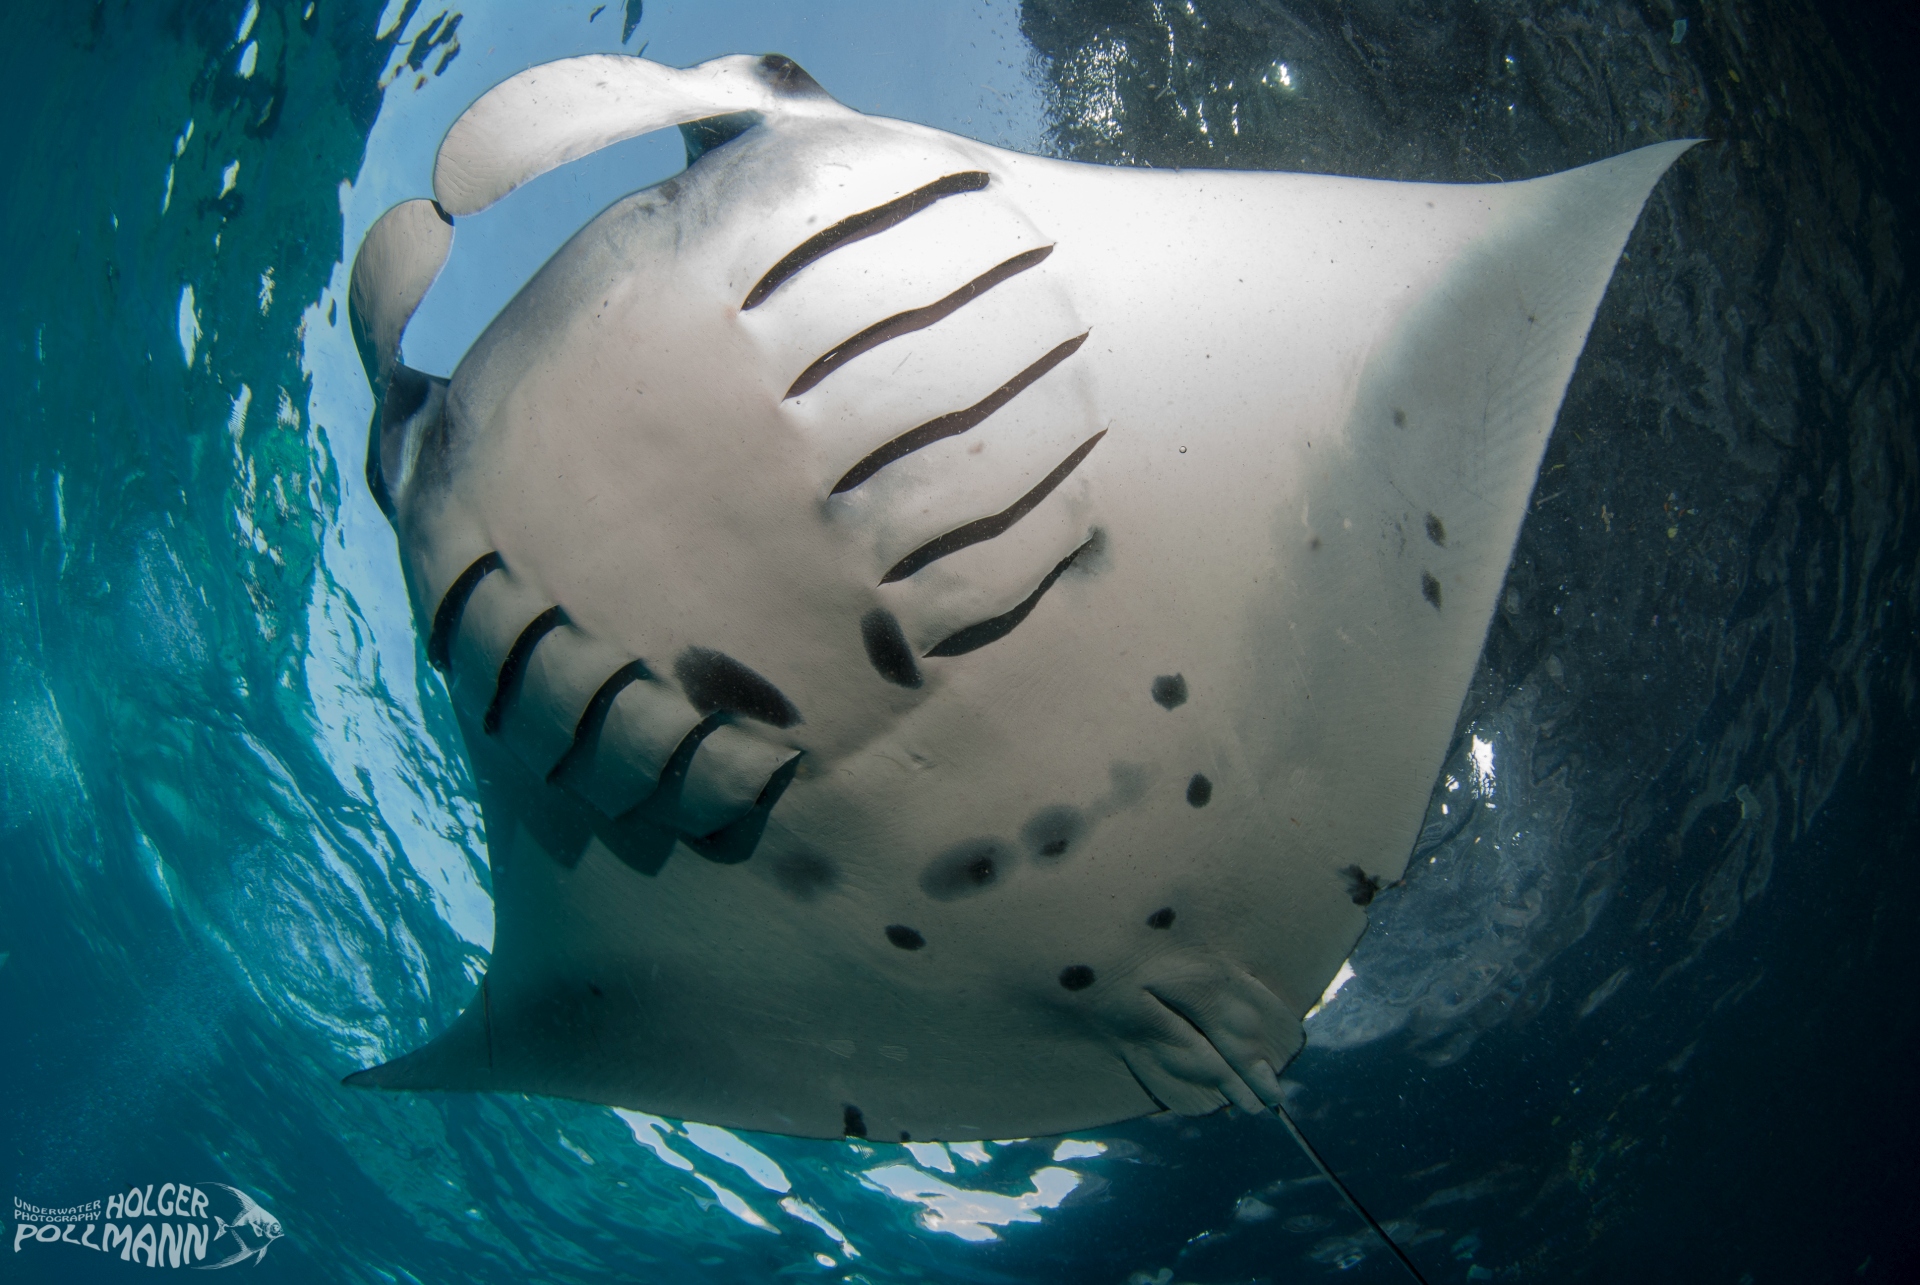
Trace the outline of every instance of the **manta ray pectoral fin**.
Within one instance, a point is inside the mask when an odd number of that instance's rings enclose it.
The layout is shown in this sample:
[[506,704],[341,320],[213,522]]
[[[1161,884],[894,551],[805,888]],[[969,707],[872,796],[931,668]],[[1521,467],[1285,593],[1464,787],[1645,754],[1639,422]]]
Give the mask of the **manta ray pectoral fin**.
[[[791,61],[777,55],[724,57],[684,70],[626,55],[586,55],[535,66],[494,87],[468,108],[448,132],[436,159],[433,188],[441,204],[456,217],[479,212],[522,184],[561,165],[618,142],[656,130],[717,118],[790,110],[799,102],[839,106]],[[715,143],[705,133],[689,137],[691,156]],[[721,126],[719,141],[735,136]]]
[[478,1090],[514,1088],[495,1073],[491,1003],[487,983],[484,979],[474,1000],[449,1028],[425,1045],[388,1062],[347,1075],[341,1082],[348,1087],[390,1090],[421,1090],[425,1089]]
[[1356,905],[1399,878],[1478,659],[1556,416],[1621,251],[1655,182],[1692,142],[1662,144],[1528,182],[1400,193],[1415,210],[1468,211],[1481,222],[1419,299],[1382,327],[1367,353],[1344,424],[1334,441],[1312,440],[1302,504],[1279,527],[1293,550],[1291,597],[1275,596],[1270,627],[1292,654],[1275,649],[1277,672],[1299,676],[1290,706],[1271,715],[1282,728],[1280,762],[1306,763],[1341,787],[1294,811],[1320,878],[1341,902],[1316,922],[1315,948],[1279,981],[1289,994],[1315,995],[1338,970],[1362,924]]

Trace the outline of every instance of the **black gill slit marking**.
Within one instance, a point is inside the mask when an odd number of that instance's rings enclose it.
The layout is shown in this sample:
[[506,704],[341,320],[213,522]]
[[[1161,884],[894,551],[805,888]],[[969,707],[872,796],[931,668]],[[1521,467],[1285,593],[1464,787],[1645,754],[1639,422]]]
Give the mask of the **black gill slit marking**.
[[1059,562],[1027,598],[1008,612],[962,629],[938,643],[926,653],[926,657],[953,657],[969,653],[1003,638],[1024,621],[1045,594],[1078,557],[1096,542],[1090,538]]
[[911,576],[931,563],[975,544],[996,538],[1005,533],[1032,511],[1076,469],[1105,435],[1104,428],[1081,444],[1035,486],[1013,504],[999,513],[969,522],[926,543],[905,556],[884,574],[881,584],[893,583]]
[[986,172],[971,171],[945,176],[896,199],[842,220],[808,238],[778,261],[752,289],[740,307],[742,311],[751,310],[771,295],[778,287],[818,259],[843,246],[890,229],[921,212],[943,197],[982,190],[990,181]]
[[484,576],[504,567],[504,559],[498,551],[492,551],[477,559],[464,570],[448,588],[436,610],[428,644],[428,659],[434,668],[443,672],[449,669],[451,645],[468,600]]
[[893,339],[931,326],[999,284],[1043,261],[1053,251],[1050,245],[1023,252],[1001,263],[934,303],[894,315],[870,326],[838,344],[807,367],[794,382],[783,399],[790,399],[809,391],[837,369],[858,356]]
[[489,736],[497,733],[507,703],[517,694],[526,663],[535,648],[548,633],[566,622],[565,612],[558,606],[552,606],[536,616],[519,634],[502,663],[498,672],[494,694],[483,720],[483,729]]
[[572,768],[587,757],[597,744],[606,720],[617,697],[631,682],[651,680],[654,676],[642,660],[634,660],[615,671],[600,687],[588,703],[577,721],[573,739],[567,751],[548,773],[546,779],[549,784],[557,783]]
[[651,792],[622,815],[622,819],[637,816],[652,824],[671,827],[678,801],[694,756],[705,739],[728,721],[729,717],[725,712],[717,712],[707,716],[684,735],[660,771]]
[[967,432],[998,411],[1072,354],[1086,341],[1089,331],[1059,344],[986,397],[972,406],[937,417],[887,442],[864,457],[835,484],[830,494],[839,495],[859,486],[889,464],[938,441]]

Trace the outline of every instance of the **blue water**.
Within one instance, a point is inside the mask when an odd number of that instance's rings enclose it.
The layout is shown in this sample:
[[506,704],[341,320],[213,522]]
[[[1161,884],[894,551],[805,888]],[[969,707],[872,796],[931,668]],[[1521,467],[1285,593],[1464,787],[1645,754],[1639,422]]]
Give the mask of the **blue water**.
[[[1851,8],[1440,0],[1429,6],[1222,0],[892,6],[652,5],[626,40],[626,5],[469,6],[456,29],[439,3],[16,4],[0,64],[16,105],[4,142],[0,524],[0,1146],[14,1200],[61,1208],[168,1182],[244,1188],[283,1225],[264,1258],[231,1269],[296,1281],[771,1280],[1122,1282],[1395,1281],[1397,1269],[1270,1119],[1147,1120],[1078,1136],[943,1151],[728,1134],[538,1098],[353,1093],[338,1078],[424,1041],[468,1000],[492,939],[484,835],[442,689],[419,657],[387,531],[358,477],[370,403],[346,329],[343,261],[381,208],[420,191],[437,132],[484,86],[544,57],[625,47],[673,62],[782,47],[848,101],[1003,143],[1106,163],[1240,166],[1463,181],[1538,175],[1664,137],[1706,136],[1648,204],[1575,378],[1408,882],[1371,906],[1372,927],[1286,1079],[1295,1118],[1433,1281],[1897,1281],[1920,1276],[1920,1125],[1910,1088],[1920,1019],[1917,422],[1915,99],[1896,60],[1914,28]],[[614,193],[672,170],[677,145],[655,138],[542,190],[467,241],[408,353],[437,370],[561,232]],[[9,1222],[0,1280],[123,1281],[150,1269],[68,1244],[16,1243]]]

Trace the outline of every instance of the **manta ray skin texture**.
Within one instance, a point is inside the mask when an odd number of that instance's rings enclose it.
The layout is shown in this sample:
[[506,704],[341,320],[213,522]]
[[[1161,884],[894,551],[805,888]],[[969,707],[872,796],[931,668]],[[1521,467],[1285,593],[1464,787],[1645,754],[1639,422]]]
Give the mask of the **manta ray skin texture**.
[[[367,479],[393,523],[428,659],[444,672],[482,795],[498,933],[488,975],[465,1013],[433,1043],[347,1081],[376,1088],[500,1090],[557,1095],[759,1131],[922,1140],[1044,1135],[1150,1113],[1272,1105],[1306,1014],[1363,932],[1366,893],[1400,876],[1471,676],[1558,407],[1618,255],[1653,184],[1689,143],[1666,143],[1534,181],[1462,187],[1269,173],[1119,170],[1022,155],[842,107],[786,58],[736,56],[681,70],[618,55],[537,66],[483,95],[447,134],[427,199],[402,203],[370,230],[352,273],[352,318],[378,399]],[[673,125],[688,136],[688,169],[603,211],[552,257],[443,382],[400,363],[400,334],[445,260],[457,223],[536,175],[620,139]]]

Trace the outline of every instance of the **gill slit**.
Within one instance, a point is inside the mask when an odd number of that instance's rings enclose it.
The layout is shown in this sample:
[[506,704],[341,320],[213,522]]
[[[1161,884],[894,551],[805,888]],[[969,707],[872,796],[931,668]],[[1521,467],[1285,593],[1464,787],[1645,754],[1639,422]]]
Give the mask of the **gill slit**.
[[841,247],[892,228],[924,210],[946,196],[984,190],[991,178],[982,171],[968,171],[945,176],[891,201],[841,220],[808,238],[780,259],[754,286],[741,305],[741,312],[756,308],[780,286],[814,262]]
[[1012,505],[998,513],[969,522],[929,541],[906,555],[883,575],[881,585],[893,583],[911,576],[931,563],[976,544],[996,538],[1009,530],[1036,507],[1082,463],[1107,432],[1105,428],[1082,443],[1045,477]]
[[875,449],[853,466],[832,488],[830,495],[842,494],[862,484],[888,465],[931,444],[969,431],[1002,408],[1075,352],[1086,341],[1089,331],[1059,344],[980,401],[969,407],[940,416],[894,438]]
[[525,626],[510,648],[497,673],[495,690],[483,720],[483,731],[489,735],[497,734],[507,704],[518,692],[527,661],[541,640],[554,629],[567,622],[564,610],[556,605],[546,609]]
[[1049,244],[1018,254],[993,267],[934,303],[899,313],[875,323],[838,344],[809,365],[794,382],[782,400],[790,399],[809,391],[842,366],[856,357],[891,340],[931,326],[1010,278],[1039,265],[1055,248]]
[[1057,564],[1026,599],[1007,612],[964,628],[948,636],[925,653],[925,657],[951,657],[966,654],[999,640],[1021,624],[1051,587],[1079,557],[1095,544],[1098,537],[1096,533]]

